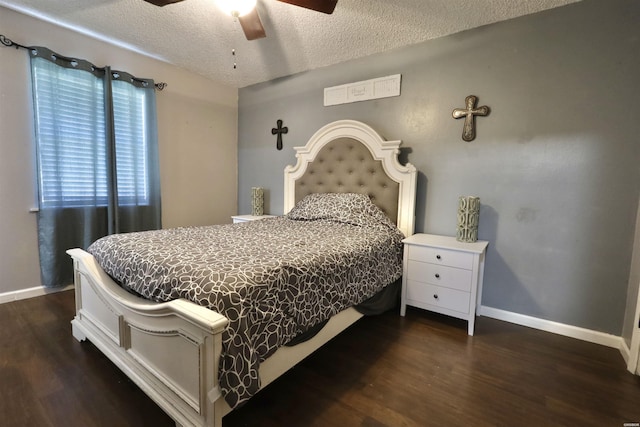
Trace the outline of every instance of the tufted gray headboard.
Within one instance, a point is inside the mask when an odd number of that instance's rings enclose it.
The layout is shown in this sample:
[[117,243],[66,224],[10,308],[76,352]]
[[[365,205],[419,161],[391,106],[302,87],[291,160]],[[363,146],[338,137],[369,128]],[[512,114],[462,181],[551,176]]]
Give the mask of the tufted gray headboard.
[[387,141],[369,126],[361,122],[352,120],[340,120],[328,124],[317,131],[309,140],[305,146],[295,147],[297,161],[295,165],[286,166],[284,173],[284,213],[288,213],[298,200],[311,193],[350,192],[367,194],[398,226],[405,236],[411,236],[414,231],[416,182],[417,174],[415,167],[409,163],[401,165],[398,160],[400,141]]
[[386,173],[382,165],[382,161],[374,159],[368,148],[359,141],[352,138],[339,138],[326,143],[316,155],[315,159],[308,164],[305,173],[295,181],[295,202],[299,201],[307,195],[314,193],[364,193],[395,222],[397,222],[399,184],[391,179]]

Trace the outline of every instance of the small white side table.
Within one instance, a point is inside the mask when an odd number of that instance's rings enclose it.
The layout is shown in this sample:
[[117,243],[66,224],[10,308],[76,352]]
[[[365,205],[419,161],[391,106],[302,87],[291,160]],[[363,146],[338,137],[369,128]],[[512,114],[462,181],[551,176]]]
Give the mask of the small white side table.
[[264,219],[276,216],[274,215],[263,215],[259,216],[249,215],[234,215],[236,216],[232,216],[233,223],[238,223],[251,221]]
[[458,318],[468,320],[468,334],[473,336],[476,312],[481,302],[485,254],[488,241],[479,241],[471,243],[460,242],[454,237],[425,234],[418,233],[404,239],[403,276],[401,303],[401,316],[405,315],[407,305],[413,306]]

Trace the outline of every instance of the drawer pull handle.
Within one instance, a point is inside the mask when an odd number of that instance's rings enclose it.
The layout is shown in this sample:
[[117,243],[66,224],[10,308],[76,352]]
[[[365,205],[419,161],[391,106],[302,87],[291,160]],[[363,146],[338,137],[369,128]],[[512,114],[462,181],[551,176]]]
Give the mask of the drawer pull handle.
[[441,276],[437,273],[436,272],[435,276],[438,280],[440,277]]
[[436,255],[436,258],[439,260],[441,260],[441,255]]
[[433,295],[434,299],[438,300],[437,299],[439,298],[437,294],[435,294]]

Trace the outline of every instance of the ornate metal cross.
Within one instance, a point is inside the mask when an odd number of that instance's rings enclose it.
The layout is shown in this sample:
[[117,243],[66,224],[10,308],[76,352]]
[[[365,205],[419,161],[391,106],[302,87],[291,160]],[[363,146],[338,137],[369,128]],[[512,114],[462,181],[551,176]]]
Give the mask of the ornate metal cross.
[[488,106],[475,107],[478,98],[473,95],[465,97],[466,109],[454,109],[452,113],[453,118],[457,119],[465,116],[465,120],[463,128],[462,139],[468,142],[475,139],[475,116],[486,116],[489,114],[490,110]]
[[272,131],[272,135],[278,134],[277,135],[277,150],[282,150],[283,146],[282,138],[282,134],[284,134],[288,133],[288,127],[282,127],[283,122],[280,118],[277,121],[277,128],[272,128],[271,133]]

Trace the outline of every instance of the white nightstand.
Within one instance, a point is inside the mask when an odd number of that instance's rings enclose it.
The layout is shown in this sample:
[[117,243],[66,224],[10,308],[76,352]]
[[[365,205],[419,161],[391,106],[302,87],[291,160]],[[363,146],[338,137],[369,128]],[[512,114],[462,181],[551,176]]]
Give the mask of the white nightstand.
[[425,234],[416,234],[404,239],[404,264],[400,315],[405,316],[407,305],[413,306],[467,320],[468,324],[468,334],[473,336],[476,311],[481,301],[485,253],[488,242],[483,240],[472,243],[459,242],[453,237]]
[[251,221],[269,218],[276,216],[274,215],[263,215],[259,216],[249,215],[235,215],[237,216],[232,216],[233,223],[238,223]]

